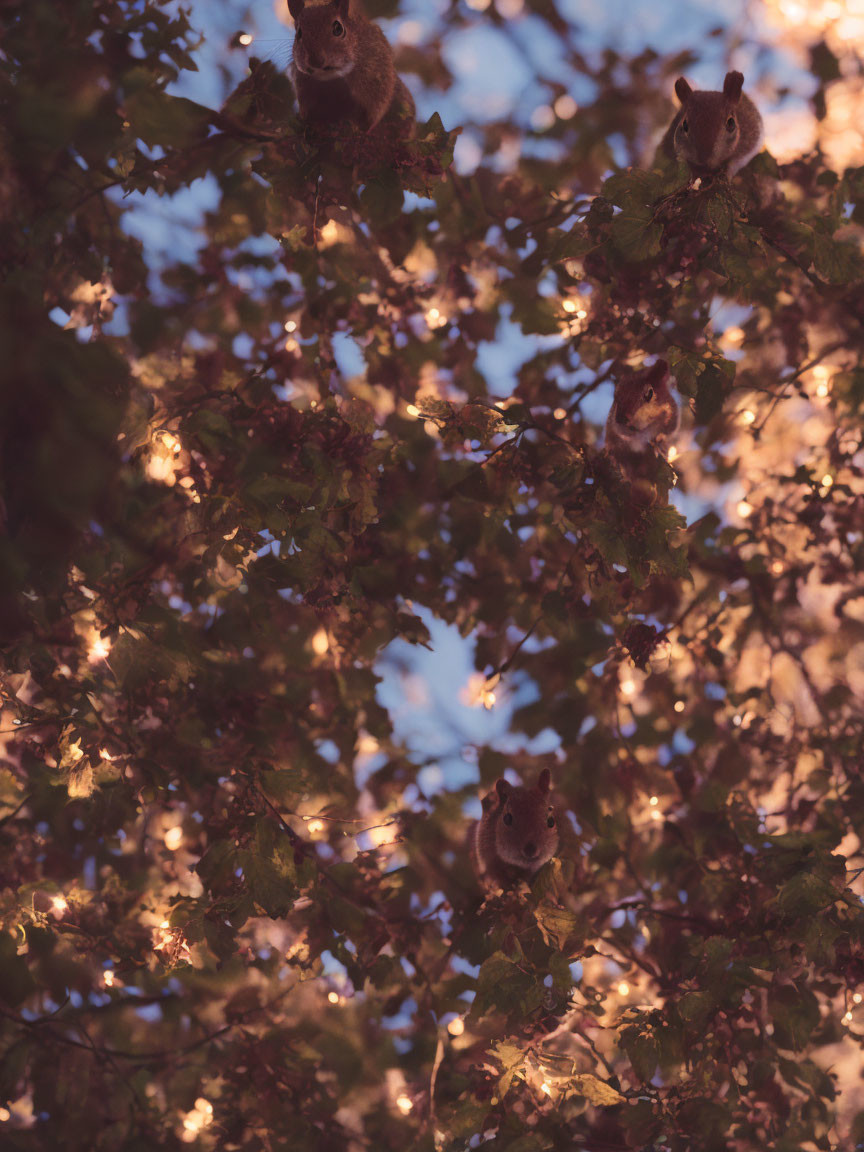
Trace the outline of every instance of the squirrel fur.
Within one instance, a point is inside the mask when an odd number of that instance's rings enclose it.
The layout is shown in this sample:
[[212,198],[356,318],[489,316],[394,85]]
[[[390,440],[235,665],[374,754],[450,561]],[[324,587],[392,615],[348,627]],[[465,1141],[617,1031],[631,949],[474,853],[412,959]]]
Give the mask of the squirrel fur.
[[683,76],[674,85],[681,106],[661,141],[661,150],[670,159],[684,159],[694,176],[704,177],[721,173],[731,178],[753,158],[762,146],[764,135],[762,118],[753,101],[742,92],[744,78],[742,73],[732,70],[726,74],[722,91],[695,91]]
[[483,815],[471,830],[472,863],[478,877],[485,886],[510,887],[521,879],[528,880],[554,855],[558,845],[557,815],[551,800],[551,773],[546,767],[540,773],[536,783],[533,787],[511,785],[502,778],[497,780],[495,787],[482,801]]
[[415,106],[410,93],[396,72],[392,50],[382,30],[368,20],[359,0],[333,0],[327,3],[306,4],[305,0],[287,0],[296,29],[290,73],[302,119],[318,125],[348,123],[368,132],[386,120],[388,128],[396,135],[405,137],[413,134]]
[[652,504],[656,502],[659,488],[663,487],[663,473],[670,473],[665,457],[666,450],[678,429],[680,420],[679,406],[671,391],[672,379],[668,363],[661,359],[648,368],[621,378],[616,384],[614,398],[606,423],[605,452],[632,486],[633,499],[640,504]]

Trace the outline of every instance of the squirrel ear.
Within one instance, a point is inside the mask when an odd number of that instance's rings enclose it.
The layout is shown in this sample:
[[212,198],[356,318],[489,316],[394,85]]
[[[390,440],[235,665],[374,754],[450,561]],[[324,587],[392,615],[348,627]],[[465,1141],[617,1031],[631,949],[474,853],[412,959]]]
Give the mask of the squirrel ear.
[[675,84],[675,91],[681,104],[685,104],[691,96],[694,91],[688,82],[684,77],[679,77]]
[[539,774],[537,782],[537,789],[542,793],[548,793],[551,785],[551,773],[549,768],[544,768]]
[[289,12],[296,25],[296,23],[305,6],[305,0],[287,0]]
[[496,781],[495,788],[501,800],[506,800],[511,790],[511,786],[504,778],[500,778]]
[[737,103],[740,98],[744,79],[743,74],[737,71],[732,71],[727,73],[724,81],[723,92],[724,96],[732,103]]
[[668,363],[662,359],[658,359],[649,371],[649,379],[655,384],[661,384],[667,380],[670,372]]

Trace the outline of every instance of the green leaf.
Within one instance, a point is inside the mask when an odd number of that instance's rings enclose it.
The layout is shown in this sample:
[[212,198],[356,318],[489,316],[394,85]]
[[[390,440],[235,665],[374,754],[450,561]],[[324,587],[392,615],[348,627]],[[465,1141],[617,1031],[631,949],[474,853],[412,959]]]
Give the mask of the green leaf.
[[635,1025],[624,1029],[622,1033],[621,1043],[639,1079],[644,1083],[649,1083],[656,1070],[659,1055],[657,1042],[651,1032]]
[[864,277],[864,262],[858,245],[848,240],[838,240],[831,236],[818,232],[814,234],[812,249],[814,266],[817,274],[832,284],[847,284],[861,281]]
[[228,888],[232,883],[238,854],[233,845],[224,839],[219,839],[210,844],[196,865],[196,870],[206,888],[216,895],[222,889]]
[[679,1016],[687,1023],[697,1028],[703,1025],[716,1006],[715,996],[708,992],[693,991],[687,993],[678,1001],[676,1006]]
[[641,262],[659,255],[662,227],[654,221],[651,208],[627,208],[613,219],[610,232],[613,244],[625,259],[630,262]]
[[619,528],[610,521],[598,520],[588,526],[588,537],[609,567],[616,564],[626,567],[629,566],[629,556],[624,538]]
[[366,213],[379,226],[385,225],[395,219],[401,212],[403,200],[403,191],[398,174],[394,171],[378,173],[361,191],[360,200]]
[[551,946],[564,951],[566,943],[568,950],[579,947],[585,938],[585,927],[583,921],[573,912],[544,902],[534,910],[534,915],[544,941]]
[[736,368],[734,362],[719,358],[706,361],[698,379],[695,412],[697,423],[706,425],[721,411],[734,381]]
[[603,1107],[613,1106],[624,1102],[625,1098],[610,1084],[591,1074],[575,1074],[569,1082],[575,1091],[593,1105]]
[[205,136],[212,116],[211,110],[188,99],[169,95],[151,86],[140,89],[126,100],[125,113],[133,132],[150,147],[157,145],[168,148],[182,148]]
[[476,993],[469,1015],[474,1019],[479,1019],[491,1012],[499,1011],[514,1019],[524,1019],[539,1007],[545,997],[545,990],[541,978],[521,968],[501,952],[496,952],[483,963],[477,978]]
[[816,871],[802,870],[783,885],[773,902],[779,914],[786,918],[797,918],[809,916],[821,911],[835,902],[839,895],[828,876]]
[[516,1045],[502,1040],[493,1046],[492,1054],[501,1066],[502,1072],[498,1082],[498,1095],[502,1099],[509,1090],[516,1075],[524,1070],[527,1058],[525,1051]]
[[814,993],[799,980],[796,984],[782,985],[768,988],[768,1008],[774,1027],[774,1031],[777,1043],[783,1048],[794,1050],[801,1050],[807,1045],[813,1032],[820,1023],[821,1017],[818,1001]]
[[720,194],[712,197],[708,205],[708,215],[711,222],[723,237],[727,236],[733,224],[735,213],[733,205],[725,194]]

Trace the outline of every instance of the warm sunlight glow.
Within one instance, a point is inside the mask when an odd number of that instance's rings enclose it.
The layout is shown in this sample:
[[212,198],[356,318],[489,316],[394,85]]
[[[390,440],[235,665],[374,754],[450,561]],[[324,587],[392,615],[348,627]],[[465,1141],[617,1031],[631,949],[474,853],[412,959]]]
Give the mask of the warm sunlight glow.
[[431,329],[436,329],[445,325],[448,323],[447,318],[437,306],[432,306],[425,312],[425,318],[427,326]]
[[496,701],[496,695],[494,690],[501,677],[497,674],[488,678],[481,673],[472,673],[467,684],[463,688],[460,693],[460,698],[462,702],[470,707],[482,707],[487,710],[491,710]]
[[318,656],[324,656],[327,652],[330,645],[327,633],[322,627],[315,634],[312,639],[311,644],[314,653]]
[[369,756],[373,755],[379,751],[380,747],[378,739],[368,732],[362,732],[357,741],[356,749],[359,756]]
[[406,1115],[413,1110],[413,1103],[409,1097],[403,1093],[396,1098],[396,1104],[398,1108],[403,1115]]
[[95,664],[107,659],[111,650],[111,643],[109,639],[96,634],[91,640],[88,647],[88,660],[91,664]]
[[68,903],[66,899],[63,895],[57,895],[52,898],[51,903],[53,913],[58,916],[61,916],[65,914],[68,908]]
[[164,835],[164,844],[170,851],[174,851],[181,846],[183,838],[183,830],[181,826],[177,825],[167,829]]
[[451,1036],[458,1037],[464,1033],[465,1027],[463,1019],[461,1017],[457,1017],[450,1021],[447,1027]]
[[195,1101],[193,1109],[184,1116],[183,1123],[183,1131],[182,1138],[184,1142],[190,1143],[197,1139],[200,1131],[212,1123],[213,1117],[213,1105],[207,1100],[200,1097]]

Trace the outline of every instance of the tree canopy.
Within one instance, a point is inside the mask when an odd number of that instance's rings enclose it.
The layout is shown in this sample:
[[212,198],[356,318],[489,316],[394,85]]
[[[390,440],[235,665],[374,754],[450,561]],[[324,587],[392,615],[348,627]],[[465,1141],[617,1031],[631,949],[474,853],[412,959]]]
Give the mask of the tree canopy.
[[[444,94],[454,83],[447,38],[480,22],[519,43],[525,24],[555,43],[566,68],[540,73],[547,105],[471,126],[475,165],[453,166],[460,127],[432,114],[398,145],[341,131],[321,139],[298,122],[286,73],[263,54],[218,109],[176,94],[177,77],[196,66],[202,38],[189,13],[165,0],[12,0],[0,53],[0,341],[6,362],[0,400],[0,1145],[4,1148],[312,1150],[612,1150],[847,1149],[864,1140],[860,1087],[864,978],[862,703],[864,699],[864,248],[864,167],[834,165],[819,145],[782,164],[764,150],[738,178],[693,184],[683,166],[654,167],[652,145],[673,112],[672,83],[699,55],[589,50],[556,0],[452,6],[427,44],[399,44],[395,62],[413,90]],[[461,775],[398,731],[381,685],[409,679],[435,624],[455,628],[474,653],[469,703],[510,712],[508,739],[467,740],[450,719]],[[472,874],[465,831],[498,776],[529,781],[550,766],[564,829],[560,851],[529,886],[484,895]],[[656,356],[669,361],[682,402],[683,424],[669,459],[670,500],[644,504],[602,460],[602,428],[616,378]],[[211,197],[194,244],[154,266],[130,222],[141,204],[166,204],[206,182]],[[811,49],[816,127],[861,60],[818,37]]]

